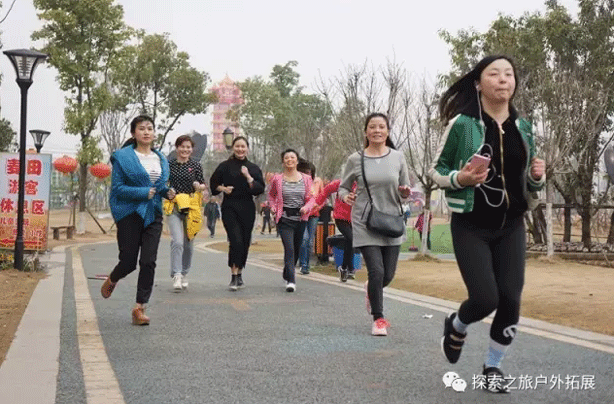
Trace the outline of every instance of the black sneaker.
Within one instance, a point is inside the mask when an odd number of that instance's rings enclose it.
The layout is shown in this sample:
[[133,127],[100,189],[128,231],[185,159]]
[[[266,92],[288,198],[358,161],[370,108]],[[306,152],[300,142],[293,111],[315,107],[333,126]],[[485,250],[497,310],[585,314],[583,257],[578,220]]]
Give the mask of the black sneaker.
[[340,275],[340,278],[341,282],[347,282],[348,277],[348,273],[347,269],[343,269],[340,265],[337,269]]
[[493,393],[506,394],[510,393],[508,386],[508,382],[505,378],[502,372],[499,368],[493,367],[486,368],[483,364],[483,375],[485,376],[486,380],[485,379],[486,390]]
[[453,313],[449,316],[445,318],[444,325],[444,331],[441,344],[442,344],[442,350],[447,360],[454,365],[459,359],[466,334],[463,334],[456,331],[453,326],[453,321],[457,314]]
[[348,271],[348,279],[355,279],[355,271]]
[[244,283],[242,279],[242,274],[237,274],[237,287],[240,288],[244,287]]
[[238,284],[237,275],[232,275],[231,281],[229,285],[229,290],[233,291],[237,291],[238,289]]

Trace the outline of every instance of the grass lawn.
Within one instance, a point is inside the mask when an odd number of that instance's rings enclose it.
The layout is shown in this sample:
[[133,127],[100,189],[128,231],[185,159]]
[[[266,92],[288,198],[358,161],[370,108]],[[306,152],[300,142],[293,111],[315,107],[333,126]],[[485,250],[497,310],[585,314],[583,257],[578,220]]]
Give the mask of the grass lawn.
[[[447,253],[449,254],[453,253],[451,234],[449,224],[432,225],[431,235],[432,253],[441,254]],[[412,227],[407,230],[407,241],[402,245],[401,252],[407,252],[412,245],[412,239],[413,241],[413,245],[419,249],[421,244],[419,233]]]

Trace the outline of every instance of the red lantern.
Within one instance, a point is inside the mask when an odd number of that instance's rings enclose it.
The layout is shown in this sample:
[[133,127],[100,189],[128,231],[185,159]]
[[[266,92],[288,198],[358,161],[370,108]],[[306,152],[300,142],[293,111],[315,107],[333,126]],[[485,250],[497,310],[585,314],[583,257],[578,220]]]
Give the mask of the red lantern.
[[58,159],[53,162],[53,165],[56,170],[61,172],[64,174],[73,173],[77,169],[78,163],[76,159],[65,155]]
[[103,179],[109,176],[111,172],[111,168],[106,164],[102,163],[97,163],[89,168],[90,173],[94,176],[100,179]]

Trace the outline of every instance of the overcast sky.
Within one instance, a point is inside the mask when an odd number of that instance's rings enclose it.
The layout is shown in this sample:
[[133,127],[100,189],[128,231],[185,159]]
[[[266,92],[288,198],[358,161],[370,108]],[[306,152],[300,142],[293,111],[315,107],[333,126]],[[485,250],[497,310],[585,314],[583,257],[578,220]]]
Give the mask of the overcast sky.
[[[301,83],[309,91],[315,91],[316,78],[336,76],[347,64],[360,64],[367,59],[376,66],[385,64],[387,58],[402,62],[407,69],[417,75],[435,76],[450,69],[448,49],[438,35],[440,29],[451,31],[473,27],[483,32],[499,13],[519,16],[525,12],[545,9],[543,2],[532,0],[498,1],[474,0],[441,0],[420,2],[403,0],[325,0],[297,1],[285,0],[118,0],[124,8],[126,25],[153,33],[168,32],[179,49],[188,53],[193,66],[209,73],[215,84],[227,74],[237,82],[256,75],[267,77],[275,64],[284,64],[290,60],[297,60]],[[45,65],[37,70],[28,97],[28,129],[45,129],[52,132],[42,151],[57,153],[74,151],[79,137],[63,133],[64,94],[58,89],[55,69]],[[30,39],[32,32],[42,27],[31,0],[16,0],[13,10],[1,25],[3,49],[32,48],[36,46]],[[19,91],[12,66],[6,56],[0,55],[0,67],[3,77],[0,93],[1,115],[11,121],[15,130],[19,128]],[[209,115],[184,117],[167,140],[173,140],[181,134],[195,130],[201,133],[211,133],[211,119]],[[560,0],[572,13],[577,10],[577,0]],[[4,0],[0,18],[6,14],[12,0]],[[34,146],[28,133],[28,147]]]

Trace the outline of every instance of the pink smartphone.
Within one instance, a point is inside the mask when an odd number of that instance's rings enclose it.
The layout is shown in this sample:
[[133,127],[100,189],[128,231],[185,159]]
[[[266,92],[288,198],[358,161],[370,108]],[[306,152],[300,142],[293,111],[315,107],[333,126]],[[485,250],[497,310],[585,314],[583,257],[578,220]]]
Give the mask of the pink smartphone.
[[486,157],[478,154],[474,154],[471,159],[469,163],[471,168],[480,168],[487,169],[490,163],[491,159],[490,157]]

